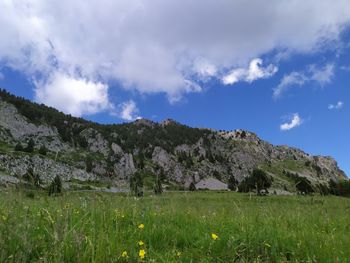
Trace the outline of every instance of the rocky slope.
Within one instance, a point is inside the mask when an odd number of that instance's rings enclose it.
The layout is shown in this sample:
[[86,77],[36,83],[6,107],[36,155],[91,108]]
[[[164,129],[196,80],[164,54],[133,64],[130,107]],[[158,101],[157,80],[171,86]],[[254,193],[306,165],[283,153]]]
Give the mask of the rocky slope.
[[[258,138],[255,134],[244,130],[225,131],[191,128],[170,120],[158,123],[143,119],[130,123],[115,125],[102,125],[66,115],[46,106],[35,104],[12,95],[2,90],[0,94],[0,174],[0,184],[8,184],[19,183],[29,171],[39,176],[43,185],[47,184],[58,174],[65,181],[74,183],[83,181],[104,183],[116,186],[126,186],[129,179],[137,170],[142,171],[146,180],[150,185],[156,176],[160,176],[162,182],[170,188],[188,187],[191,182],[197,183],[211,177],[224,183],[233,175],[239,182],[255,168],[259,167],[265,170],[274,178],[273,188],[293,192],[295,188],[289,174],[296,174],[308,178],[314,185],[327,184],[330,179],[346,179],[345,175],[339,168],[335,160],[330,157],[312,156],[298,149],[285,146],[275,146]],[[31,138],[35,143],[34,152],[14,151],[15,147],[19,142],[25,147]],[[44,145],[47,149],[47,155],[40,154],[39,150]]]

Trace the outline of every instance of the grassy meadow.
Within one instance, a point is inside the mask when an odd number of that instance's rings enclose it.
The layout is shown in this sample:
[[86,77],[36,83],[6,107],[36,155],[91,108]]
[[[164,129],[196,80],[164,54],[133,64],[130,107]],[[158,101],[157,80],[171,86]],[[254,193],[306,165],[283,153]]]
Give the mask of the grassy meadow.
[[125,195],[92,192],[66,193],[62,196],[49,197],[44,193],[36,192],[34,197],[24,193],[6,189],[0,189],[0,262],[226,262],[350,262],[350,199],[335,197],[276,196],[260,197],[230,192],[174,192],[156,196],[149,195],[142,198],[129,197]]

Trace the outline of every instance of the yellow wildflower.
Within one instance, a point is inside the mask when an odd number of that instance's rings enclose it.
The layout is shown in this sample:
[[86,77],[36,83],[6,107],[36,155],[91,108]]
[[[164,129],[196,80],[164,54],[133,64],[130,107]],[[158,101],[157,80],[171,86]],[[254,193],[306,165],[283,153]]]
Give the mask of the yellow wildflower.
[[138,245],[141,246],[145,245],[144,244],[144,242],[140,240],[139,242],[138,240]]
[[175,254],[179,257],[181,256],[181,252],[179,251]]
[[144,229],[144,224],[141,224],[137,227],[140,229]]
[[217,236],[214,232],[213,234],[212,232],[211,237],[213,240],[217,240],[218,238],[218,234]]
[[139,251],[139,255],[140,259],[144,259],[145,257],[146,252],[144,251],[146,250],[142,249]]
[[127,251],[123,251],[121,255],[123,258],[127,258],[128,256]]

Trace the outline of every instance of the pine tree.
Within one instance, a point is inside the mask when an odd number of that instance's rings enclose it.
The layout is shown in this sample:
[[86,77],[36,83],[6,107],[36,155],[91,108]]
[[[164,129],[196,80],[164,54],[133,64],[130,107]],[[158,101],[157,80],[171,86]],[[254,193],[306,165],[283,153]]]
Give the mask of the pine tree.
[[196,187],[194,182],[191,182],[190,186],[189,184],[189,191],[196,191]]

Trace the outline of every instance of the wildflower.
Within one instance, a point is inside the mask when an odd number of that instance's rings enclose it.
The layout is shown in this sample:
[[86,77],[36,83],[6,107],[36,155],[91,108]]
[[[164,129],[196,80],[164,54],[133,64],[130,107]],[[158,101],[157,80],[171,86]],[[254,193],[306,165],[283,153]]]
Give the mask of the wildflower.
[[218,238],[218,234],[217,236],[214,232],[213,234],[212,232],[211,237],[213,240],[217,240]]
[[138,245],[141,246],[145,245],[144,244],[144,242],[140,240],[139,242],[138,240]]
[[181,252],[179,251],[175,254],[179,257],[181,256]]
[[142,249],[139,251],[139,255],[140,259],[144,259],[145,257],[146,252],[144,251],[146,250]]
[[137,227],[140,229],[144,229],[144,224],[141,224]]
[[121,255],[123,258],[128,258],[128,256],[127,251],[123,251]]

